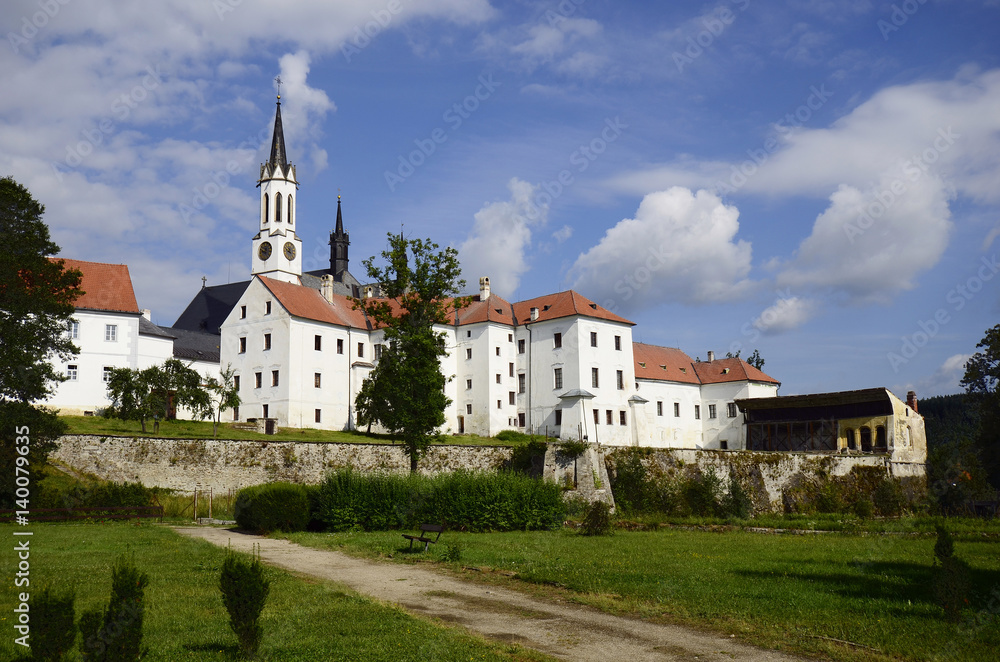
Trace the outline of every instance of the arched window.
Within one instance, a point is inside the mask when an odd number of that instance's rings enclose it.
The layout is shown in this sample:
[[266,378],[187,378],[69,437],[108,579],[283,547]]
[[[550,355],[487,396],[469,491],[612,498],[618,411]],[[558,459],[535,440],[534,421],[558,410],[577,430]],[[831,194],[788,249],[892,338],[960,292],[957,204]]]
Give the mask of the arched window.
[[266,192],[263,197],[263,223],[267,224],[269,220],[269,197]]
[[887,443],[886,428],[880,425],[876,427],[876,435],[875,446],[877,451],[885,452],[887,449]]
[[287,222],[289,225],[293,224],[293,197],[289,193],[287,203]]
[[845,430],[847,440],[847,446],[849,450],[856,450],[857,448],[856,438],[854,429],[849,428]]
[[281,223],[282,207],[282,198],[280,193],[276,193],[275,200],[275,217],[276,223]]
[[865,426],[860,428],[859,432],[860,434],[861,452],[872,452],[872,446],[871,431],[869,427]]

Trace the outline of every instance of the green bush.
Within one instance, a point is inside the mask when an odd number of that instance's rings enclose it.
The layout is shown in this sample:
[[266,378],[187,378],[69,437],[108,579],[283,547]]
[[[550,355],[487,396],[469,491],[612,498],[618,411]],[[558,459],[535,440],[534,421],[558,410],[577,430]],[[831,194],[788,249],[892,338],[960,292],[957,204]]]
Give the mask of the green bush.
[[135,662],[147,652],[141,648],[144,613],[144,590],[148,584],[148,575],[138,570],[131,556],[122,555],[116,561],[112,569],[112,583],[110,600],[104,611],[88,611],[83,614],[79,626],[84,640],[81,648],[87,662]]
[[605,502],[601,501],[595,501],[587,508],[582,522],[581,533],[588,536],[593,536],[606,535],[612,532],[613,523],[609,505]]
[[872,517],[874,513],[874,505],[871,499],[866,496],[862,496],[855,501],[852,506],[852,510],[856,516],[862,519],[868,519]]
[[[509,467],[512,471],[537,478],[541,478],[544,467],[544,458],[548,447],[545,441],[528,440],[525,444],[514,447]],[[499,434],[510,432],[514,434],[523,434],[510,431],[504,431]]]
[[706,471],[695,475],[688,478],[683,487],[682,494],[691,513],[698,516],[713,516],[721,513],[720,500],[721,482],[712,467]]
[[968,606],[971,587],[971,569],[965,561],[954,555],[954,544],[950,534],[942,525],[936,525],[937,537],[934,548],[935,560],[934,564],[933,591],[936,600],[943,609],[946,619],[955,624],[961,620],[962,609]]
[[614,465],[614,469],[610,476],[612,484],[612,490],[617,507],[621,512],[630,514],[644,512],[652,510],[663,510],[662,503],[656,503],[656,491],[649,477],[641,457],[638,453],[628,452],[619,455]]
[[508,442],[525,443],[533,441],[533,436],[514,430],[503,430],[493,437],[500,441]]
[[843,511],[845,506],[838,484],[832,480],[826,480],[822,484],[817,491],[815,499],[815,505],[818,512],[827,514],[832,513],[838,513]]
[[527,530],[550,529],[560,526],[565,516],[565,508],[559,487],[554,484],[507,472],[472,472],[462,471],[429,477],[420,475],[362,474],[348,470],[341,470],[331,474],[319,488],[317,517],[331,530],[340,531],[353,529],[378,530],[414,528],[424,523],[444,523],[453,528],[475,531]]
[[243,488],[238,494],[234,506],[234,517],[239,528],[258,533],[277,531],[291,532],[305,530],[310,521],[310,501],[305,485],[283,482],[275,482]]
[[106,646],[102,639],[103,621],[104,617],[102,609],[84,611],[79,622],[79,628],[82,640],[80,648],[83,659],[89,662],[104,662]]
[[270,581],[266,576],[258,555],[248,558],[246,556],[229,551],[223,563],[220,576],[220,587],[223,601],[230,618],[230,626],[238,639],[240,651],[247,657],[252,658],[256,656],[262,639],[263,629],[260,623],[260,617],[269,593]]
[[887,517],[897,517],[902,514],[906,501],[901,484],[898,479],[886,478],[878,484],[873,494],[873,501],[876,509],[880,515]]
[[31,661],[58,662],[74,645],[76,637],[75,613],[74,608],[75,596],[72,591],[57,591],[49,587],[45,587],[32,593],[29,602],[32,629],[30,639]]
[[728,489],[722,500],[721,506],[724,515],[728,517],[739,519],[746,519],[752,514],[753,508],[752,500],[735,476],[731,476],[728,485]]
[[571,459],[579,457],[585,453],[589,446],[588,442],[568,440],[561,443],[557,447],[560,453],[564,456]]

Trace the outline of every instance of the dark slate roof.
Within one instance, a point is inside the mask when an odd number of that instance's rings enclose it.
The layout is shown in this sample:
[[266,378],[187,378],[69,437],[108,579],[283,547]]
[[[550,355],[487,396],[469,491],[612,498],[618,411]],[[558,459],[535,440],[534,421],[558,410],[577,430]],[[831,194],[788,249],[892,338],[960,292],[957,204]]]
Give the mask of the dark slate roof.
[[175,322],[172,328],[198,332],[205,332],[217,335],[221,333],[220,327],[248,287],[250,280],[230,284],[202,287]]
[[274,170],[275,166],[280,166],[283,173],[286,169],[288,164],[285,151],[285,145],[283,135],[283,130],[280,111],[280,102],[278,100],[269,162]]
[[159,336],[165,338],[176,338],[176,336],[168,332],[161,327],[154,324],[143,316],[139,317],[139,333],[145,335]]
[[[345,270],[341,275],[341,280],[334,279],[333,286],[334,293],[350,297],[361,297],[361,284],[349,271]],[[321,289],[321,277],[331,273],[329,269],[319,269],[303,273],[302,279],[302,285],[316,289]]]
[[178,359],[220,362],[220,335],[177,328],[161,328],[163,332],[175,336],[173,347],[173,356]]

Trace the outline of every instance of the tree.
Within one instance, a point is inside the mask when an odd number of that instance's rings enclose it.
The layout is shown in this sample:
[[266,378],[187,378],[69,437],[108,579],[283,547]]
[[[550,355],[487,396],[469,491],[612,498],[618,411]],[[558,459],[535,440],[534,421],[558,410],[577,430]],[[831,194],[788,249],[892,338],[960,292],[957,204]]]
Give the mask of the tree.
[[188,407],[197,418],[204,418],[211,415],[212,409],[209,393],[201,384],[201,375],[178,359],[169,359],[161,366],[152,366],[143,370],[127,368],[113,368],[107,388],[111,406],[105,411],[105,415],[123,420],[140,420],[142,432],[146,433],[146,420],[150,418],[168,419],[172,407]]
[[440,357],[447,353],[444,334],[434,330],[434,324],[448,324],[448,313],[466,304],[466,298],[454,298],[466,283],[461,279],[457,251],[449,247],[440,252],[437,245],[429,240],[409,239],[388,234],[389,248],[381,254],[387,265],[379,268],[372,257],[364,261],[368,276],[378,283],[382,297],[357,300],[355,307],[363,310],[384,333],[385,342],[377,365],[363,384],[355,401],[359,421],[379,423],[391,433],[400,436],[410,459],[411,471],[416,472],[420,455],[426,450],[437,430],[445,421],[444,410],[451,401],[444,393],[446,379],[440,369]]
[[[48,455],[55,447],[55,440],[66,428],[54,413],[31,404],[50,395],[54,384],[65,379],[56,373],[55,361],[68,359],[78,352],[65,330],[74,310],[74,302],[82,293],[80,286],[82,275],[78,270],[65,270],[63,261],[50,259],[61,250],[50,239],[48,228],[42,220],[44,206],[34,200],[29,191],[9,176],[0,179],[0,232],[4,238],[0,250],[0,396],[0,466],[15,467],[15,439],[28,429],[28,456],[30,480],[38,480]],[[0,481],[0,507],[10,507],[14,501],[15,471],[5,471]]]
[[[752,354],[745,360],[748,364],[760,370],[761,370],[765,362],[757,349],[754,349]],[[731,352],[727,352],[726,357],[729,358],[740,358],[741,350],[739,350],[734,354]]]
[[961,383],[979,407],[979,428],[976,440],[982,462],[990,481],[994,487],[1000,489],[1000,387],[1000,324],[987,330],[985,336],[976,346],[979,350],[966,363],[966,371]]
[[235,371],[229,363],[220,373],[220,379],[210,377],[206,385],[210,400],[210,406],[213,416],[213,437],[217,438],[217,432],[223,410],[238,407],[241,401],[234,379]]
[[107,385],[108,395],[112,405],[104,411],[105,416],[128,420],[140,420],[142,432],[146,433],[146,420],[153,417],[159,409],[153,394],[157,367],[151,367],[143,370],[128,368],[113,368]]

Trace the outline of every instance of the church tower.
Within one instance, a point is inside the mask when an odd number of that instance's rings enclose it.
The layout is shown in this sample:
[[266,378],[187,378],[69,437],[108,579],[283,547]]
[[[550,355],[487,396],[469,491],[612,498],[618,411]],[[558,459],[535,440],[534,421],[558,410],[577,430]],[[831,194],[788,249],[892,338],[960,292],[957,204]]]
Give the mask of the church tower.
[[348,268],[348,261],[349,234],[344,232],[340,197],[338,194],[338,204],[335,231],[330,234],[330,239],[329,244],[331,248],[330,255],[330,266],[331,272],[336,282],[343,282],[345,273]]
[[280,110],[280,95],[278,95],[277,107],[269,161],[261,165],[258,185],[260,189],[259,231],[252,241],[252,275],[263,275],[300,285],[302,272],[301,263],[301,241],[295,232],[296,222],[295,198],[297,194],[298,184],[294,165],[287,162]]

